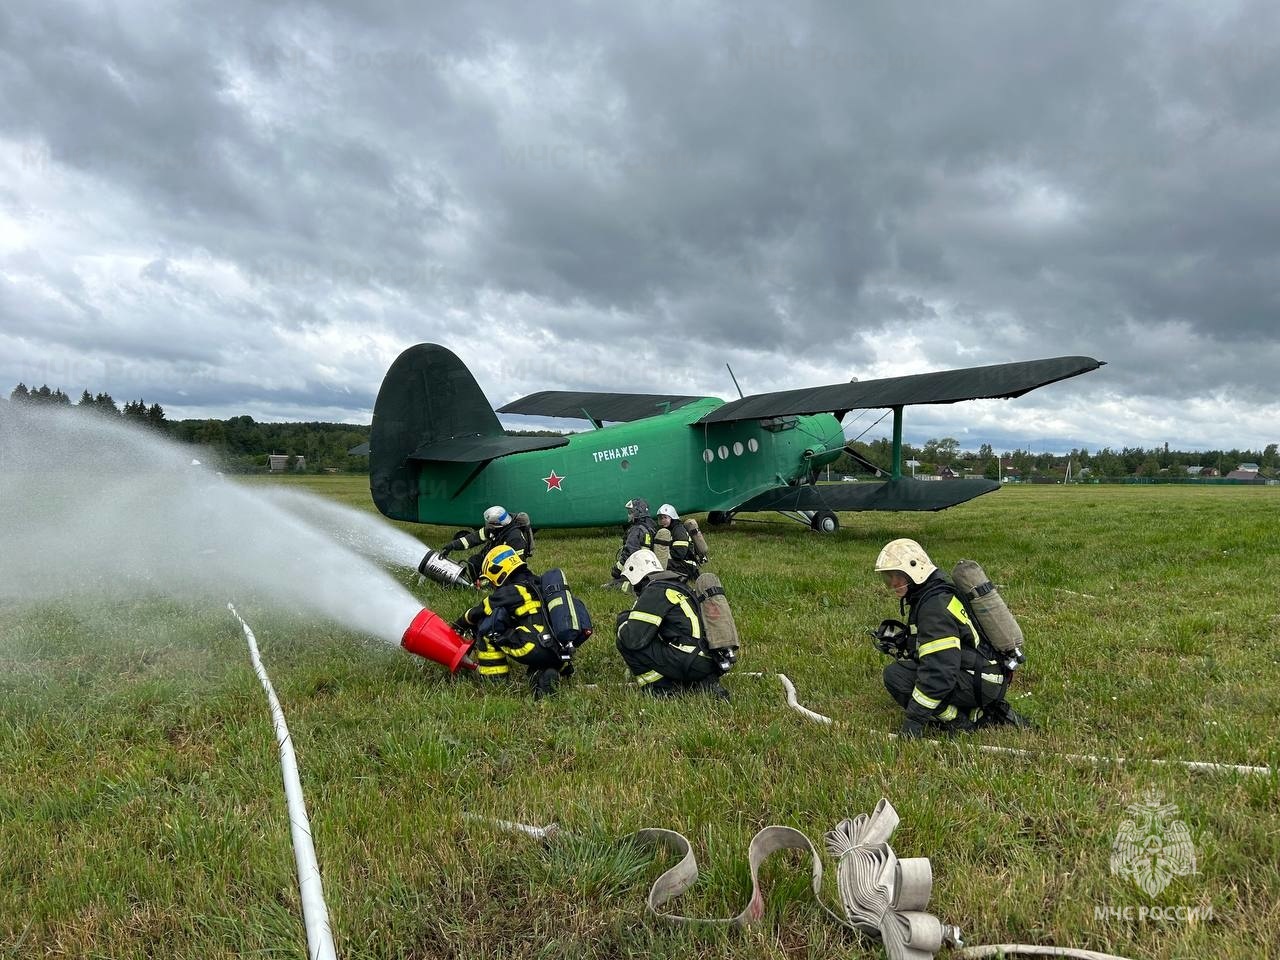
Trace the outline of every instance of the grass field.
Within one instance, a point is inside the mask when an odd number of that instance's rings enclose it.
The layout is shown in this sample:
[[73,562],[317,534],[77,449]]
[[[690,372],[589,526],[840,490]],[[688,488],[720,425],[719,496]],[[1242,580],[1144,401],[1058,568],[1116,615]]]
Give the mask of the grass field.
[[[665,864],[613,841],[643,825],[675,828],[692,839],[704,876],[677,906],[684,914],[732,916],[746,900],[748,839],[766,823],[793,825],[813,838],[888,796],[903,817],[892,844],[900,856],[931,856],[935,879],[931,911],[964,929],[968,943],[1019,942],[1085,947],[1135,958],[1265,957],[1280,952],[1280,778],[1196,774],[1177,767],[1075,765],[1052,751],[1280,765],[1275,725],[1280,717],[1280,489],[1080,486],[1011,488],[941,514],[844,514],[841,533],[823,538],[787,521],[706,531],[747,643],[728,702],[654,702],[613,685],[625,677],[610,628],[626,597],[600,589],[617,544],[616,531],[544,531],[534,567],[562,566],[602,628],[579,655],[579,674],[553,699],[534,705],[520,685],[491,691],[381,642],[247,598],[231,597],[254,629],[293,736],[340,957],[819,957],[883,955],[825,918],[808,897],[808,864],[779,855],[767,864],[768,916],[752,933],[677,930],[644,917],[644,892]],[[305,957],[306,949],[278,757],[267,706],[237,625],[224,608],[195,606],[175,597],[0,607],[0,957]],[[880,545],[897,536],[917,537],[941,566],[976,557],[996,580],[1027,633],[1029,662],[1015,683],[1016,705],[1041,725],[1036,733],[986,731],[977,740],[1047,751],[1039,760],[978,753],[965,744],[896,743],[882,736],[900,723],[864,630],[898,611],[870,568]],[[1198,873],[1177,878],[1154,900],[1109,868],[1111,845],[1132,804],[1152,789],[1176,805],[1196,844]],[[569,835],[551,844],[494,832],[463,813],[561,826]],[[839,721],[825,728],[788,709],[777,681],[744,677],[746,671],[786,672],[804,704]],[[289,481],[371,510],[361,478]],[[413,588],[424,604],[451,619],[469,598],[431,585]],[[1196,908],[1195,919],[1141,920],[1142,906]],[[448,530],[411,528],[438,545]]]

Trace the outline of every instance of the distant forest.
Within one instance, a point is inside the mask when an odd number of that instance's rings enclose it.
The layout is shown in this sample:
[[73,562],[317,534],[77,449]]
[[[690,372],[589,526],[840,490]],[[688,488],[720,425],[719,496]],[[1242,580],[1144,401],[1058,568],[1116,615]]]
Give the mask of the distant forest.
[[[146,404],[142,398],[119,405],[109,394],[84,391],[75,403],[60,389],[30,388],[20,383],[9,395],[13,402],[61,405],[122,420],[213,452],[225,470],[240,472],[265,472],[270,454],[289,455],[291,468],[303,457],[306,472],[368,472],[368,456],[349,455],[347,451],[369,440],[371,426],[321,422],[260,423],[246,415],[223,420],[168,420],[160,403]],[[1280,471],[1280,459],[1275,442],[1260,450],[1238,448],[1203,451],[1176,451],[1167,448],[1075,449],[1068,454],[1040,453],[1019,449],[996,452],[988,443],[968,452],[953,437],[929,440],[922,446],[903,443],[903,460],[917,460],[917,475],[930,475],[946,467],[961,475],[984,475],[994,479],[1015,470],[1021,479],[1063,479],[1069,464],[1075,478],[1083,471],[1095,478],[1187,477],[1189,467],[1213,467],[1223,476],[1243,463],[1257,463],[1265,476]],[[891,462],[891,442],[886,438],[852,444],[865,458],[887,467]],[[843,454],[831,467],[833,474],[854,474],[857,469],[852,460]],[[556,435],[556,431],[507,431],[522,435]]]
[[[262,472],[268,470],[268,455],[277,454],[291,457],[287,468],[296,470],[300,457],[307,473],[336,472],[368,473],[368,456],[347,454],[349,450],[370,441],[371,426],[324,422],[258,422],[246,415],[225,420],[207,419],[169,420],[160,403],[147,404],[142,398],[119,405],[110,394],[84,391],[76,403],[60,389],[51,389],[46,385],[34,389],[19,383],[9,395],[11,402],[55,405],[104,416],[149,429],[178,442],[187,443],[213,454],[222,469],[232,472]],[[539,436],[554,432],[538,431]]]

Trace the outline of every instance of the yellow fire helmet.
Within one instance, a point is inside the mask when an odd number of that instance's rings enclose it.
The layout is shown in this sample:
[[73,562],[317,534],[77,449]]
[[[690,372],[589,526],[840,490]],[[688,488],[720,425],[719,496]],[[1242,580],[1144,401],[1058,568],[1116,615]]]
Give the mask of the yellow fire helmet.
[[889,542],[884,547],[875,561],[875,572],[897,571],[901,572],[917,585],[921,584],[933,571],[937,569],[921,546],[914,540],[903,538]]
[[512,573],[524,565],[524,561],[510,546],[502,545],[491,549],[485,557],[481,573],[495,588],[503,585]]

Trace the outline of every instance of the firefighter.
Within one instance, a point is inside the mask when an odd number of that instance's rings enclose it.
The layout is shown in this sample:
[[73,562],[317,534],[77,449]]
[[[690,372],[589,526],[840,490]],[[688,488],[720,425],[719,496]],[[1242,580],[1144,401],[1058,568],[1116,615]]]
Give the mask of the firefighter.
[[475,645],[471,655],[477,664],[477,673],[484,680],[502,679],[509,675],[508,659],[524,665],[535,701],[553,692],[561,675],[568,676],[572,671],[571,662],[562,658],[560,650],[547,628],[537,578],[514,549],[506,544],[491,548],[482,560],[480,578],[492,591],[484,600],[468,609],[451,625],[455,632],[475,637]]
[[482,528],[478,531],[462,530],[458,531],[455,538],[441,548],[439,555],[446,558],[450,552],[477,549],[463,565],[471,581],[480,587],[482,567],[487,555],[494,546],[503,545],[511,547],[521,559],[528,558],[530,545],[528,534],[509,512],[501,505],[494,505],[484,511]]
[[659,528],[655,534],[655,545],[664,545],[668,553],[665,563],[666,569],[676,573],[686,580],[694,580],[699,572],[697,552],[693,544],[691,534],[682,521],[675,507],[667,502],[658,508],[657,523]]
[[897,648],[897,659],[884,669],[884,683],[891,696],[906,710],[900,737],[917,738],[930,726],[951,734],[1004,723],[1022,726],[1026,723],[1004,701],[1009,675],[997,654],[980,636],[955,589],[915,540],[897,538],[882,549],[874,565],[889,591],[899,599],[900,609],[909,611],[905,630]]
[[678,574],[664,569],[654,553],[642,547],[631,554],[622,567],[622,575],[631,584],[638,596],[633,608],[618,615],[616,646],[639,687],[653,696],[666,697],[689,691],[703,691],[721,699],[729,700],[729,692],[718,682],[722,669],[716,654],[708,649],[705,642],[705,628],[695,601]]
[[648,501],[642,498],[634,498],[627,501],[625,507],[627,512],[628,522],[624,533],[622,546],[618,550],[616,561],[611,572],[614,584],[621,584],[624,579],[622,575],[623,566],[627,560],[636,550],[643,549],[652,550],[653,538],[657,528],[653,519],[650,515]]

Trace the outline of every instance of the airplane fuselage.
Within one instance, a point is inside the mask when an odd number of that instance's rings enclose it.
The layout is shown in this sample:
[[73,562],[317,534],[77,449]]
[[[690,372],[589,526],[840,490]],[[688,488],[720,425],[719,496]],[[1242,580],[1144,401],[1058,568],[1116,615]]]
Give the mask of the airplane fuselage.
[[681,513],[729,510],[764,491],[802,478],[838,456],[844,442],[839,420],[828,414],[692,426],[695,422],[724,401],[708,397],[665,414],[570,435],[566,446],[500,457],[478,472],[469,464],[421,463],[418,478],[418,521],[475,527],[487,507],[498,502],[512,511],[528,511],[535,527],[582,527],[608,525],[625,522],[625,501],[634,497],[647,498],[653,511],[663,502],[672,502]]

